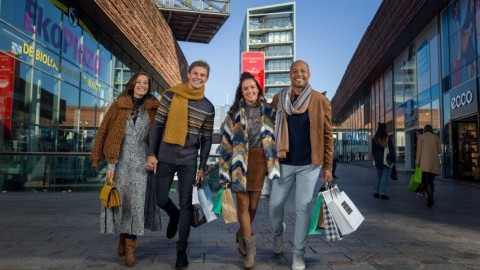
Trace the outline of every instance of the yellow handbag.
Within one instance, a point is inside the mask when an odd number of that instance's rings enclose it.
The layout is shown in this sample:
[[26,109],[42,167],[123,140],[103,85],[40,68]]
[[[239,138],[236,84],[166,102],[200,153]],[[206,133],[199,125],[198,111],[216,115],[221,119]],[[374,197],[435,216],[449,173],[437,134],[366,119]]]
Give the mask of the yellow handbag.
[[121,205],[119,193],[117,188],[113,186],[113,179],[109,178],[106,182],[102,189],[99,197],[103,206],[107,208],[117,207]]

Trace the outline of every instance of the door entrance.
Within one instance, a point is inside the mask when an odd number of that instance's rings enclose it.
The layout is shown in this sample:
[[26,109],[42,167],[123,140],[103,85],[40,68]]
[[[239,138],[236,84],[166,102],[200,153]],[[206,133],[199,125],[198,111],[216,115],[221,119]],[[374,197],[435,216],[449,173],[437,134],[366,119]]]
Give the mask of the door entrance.
[[454,178],[458,179],[473,180],[478,180],[480,179],[478,163],[479,161],[478,136],[478,130],[476,118],[470,119],[462,119],[462,120],[453,122],[452,139],[452,145],[454,150],[453,157]]

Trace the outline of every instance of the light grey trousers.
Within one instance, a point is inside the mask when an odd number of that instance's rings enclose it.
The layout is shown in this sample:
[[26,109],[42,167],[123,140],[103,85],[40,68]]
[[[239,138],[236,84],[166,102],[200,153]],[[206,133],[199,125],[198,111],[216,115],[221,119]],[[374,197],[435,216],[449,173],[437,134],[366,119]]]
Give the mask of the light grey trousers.
[[278,236],[283,233],[284,211],[284,207],[287,201],[289,195],[295,184],[295,204],[296,214],[294,236],[294,242],[293,253],[304,255],[305,252],[308,230],[311,219],[312,206],[313,196],[315,192],[315,188],[321,170],[321,166],[308,165],[298,166],[285,165],[281,164],[281,175],[280,179],[272,181],[272,189],[270,197],[269,214],[274,234]]

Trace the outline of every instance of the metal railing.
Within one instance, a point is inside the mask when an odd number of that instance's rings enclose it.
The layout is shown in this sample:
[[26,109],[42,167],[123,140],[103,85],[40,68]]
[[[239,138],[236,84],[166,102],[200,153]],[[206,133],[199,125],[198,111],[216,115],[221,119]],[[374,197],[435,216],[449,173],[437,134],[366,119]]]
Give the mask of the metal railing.
[[217,13],[222,14],[230,14],[230,0],[153,0],[159,9],[172,10],[179,10],[195,12]]

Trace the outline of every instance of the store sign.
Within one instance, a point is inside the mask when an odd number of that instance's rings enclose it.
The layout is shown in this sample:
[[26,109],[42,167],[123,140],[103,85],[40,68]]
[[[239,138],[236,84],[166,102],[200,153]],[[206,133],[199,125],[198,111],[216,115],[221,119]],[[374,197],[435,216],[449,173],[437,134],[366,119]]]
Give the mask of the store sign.
[[[13,57],[7,54],[0,52],[0,118],[11,119],[13,96],[13,85],[15,65],[15,61]],[[5,130],[3,132],[4,136],[10,133],[11,126],[10,121],[2,120],[1,121]]]
[[451,90],[450,91],[450,110],[451,110],[450,114],[452,119],[462,117],[477,112],[477,82],[476,78],[466,82]]
[[265,79],[265,56],[263,52],[242,52],[242,65],[241,72],[248,72],[252,74],[256,78],[260,85],[260,86],[263,90],[263,95],[265,95],[264,83]]
[[[37,4],[37,17],[35,18],[35,0],[27,0],[24,18],[24,28],[39,38],[43,37],[44,41],[50,44],[57,49],[61,48],[63,53],[69,54],[77,61],[96,74],[101,74],[101,66],[102,59],[96,52],[96,48],[93,49],[84,44],[81,44],[81,37],[77,36],[66,24],[63,24],[63,36],[62,33],[62,26],[57,23],[47,16],[44,16],[44,9]],[[72,27],[77,25],[78,21],[77,13],[75,9],[68,10]],[[37,51],[33,52],[33,49],[27,48],[29,53],[34,54],[37,61]],[[44,59],[44,55],[40,56],[42,62]],[[32,21],[36,22],[35,27],[31,26],[33,25]],[[49,60],[45,58],[45,62]]]

